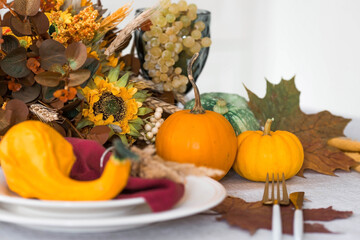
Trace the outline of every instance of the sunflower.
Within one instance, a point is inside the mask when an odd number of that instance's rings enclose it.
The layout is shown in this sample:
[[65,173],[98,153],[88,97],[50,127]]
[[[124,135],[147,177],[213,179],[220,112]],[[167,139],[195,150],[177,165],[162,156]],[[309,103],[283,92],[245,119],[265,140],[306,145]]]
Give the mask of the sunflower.
[[121,87],[116,86],[116,82],[111,82],[97,75],[94,80],[96,87],[92,89],[88,86],[82,89],[83,94],[88,104],[88,107],[83,109],[82,115],[96,125],[116,125],[122,129],[121,134],[126,134],[130,133],[130,122],[138,118],[138,109],[141,107],[142,103],[137,101],[134,96],[137,91],[137,89],[131,86]]

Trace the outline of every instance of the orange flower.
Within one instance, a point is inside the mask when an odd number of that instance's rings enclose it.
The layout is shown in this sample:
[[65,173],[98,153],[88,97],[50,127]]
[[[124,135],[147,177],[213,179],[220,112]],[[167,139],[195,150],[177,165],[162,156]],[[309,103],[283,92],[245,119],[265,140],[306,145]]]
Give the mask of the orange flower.
[[60,89],[54,92],[53,96],[61,101],[65,103],[66,102],[69,100],[70,100],[74,99],[77,93],[77,92],[76,88],[71,87],[66,90],[67,89]]
[[29,58],[27,61],[26,66],[32,71],[34,72],[32,73],[38,74],[45,71],[45,70],[40,67],[40,62],[35,58]]
[[19,83],[16,83],[14,78],[12,78],[11,81],[8,81],[8,89],[14,92],[15,92],[19,91],[22,87],[23,86]]

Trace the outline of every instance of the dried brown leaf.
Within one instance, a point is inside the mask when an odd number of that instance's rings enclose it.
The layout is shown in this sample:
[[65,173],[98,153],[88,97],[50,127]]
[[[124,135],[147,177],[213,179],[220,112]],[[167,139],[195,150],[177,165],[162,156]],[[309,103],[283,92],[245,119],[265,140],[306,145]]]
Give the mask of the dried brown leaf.
[[31,22],[35,28],[35,32],[40,35],[45,34],[46,34],[49,28],[49,21],[46,15],[42,12],[38,12],[36,15],[29,18]]
[[88,80],[91,74],[90,70],[84,69],[80,69],[69,73],[69,82],[68,86],[71,87],[77,86],[82,84],[83,83]]
[[40,0],[14,0],[13,9],[19,14],[23,16],[33,16],[37,14],[39,10],[40,6]]
[[38,84],[34,84],[34,85],[29,87],[23,86],[18,92],[14,92],[12,93],[12,97],[23,101],[23,102],[28,103],[33,101],[38,98],[40,94],[42,89],[40,85]]
[[87,136],[87,139],[94,140],[101,144],[101,145],[105,144],[108,139],[110,135],[111,130],[109,127],[105,126],[95,126],[95,127],[91,129],[91,130]]
[[32,35],[32,32],[31,25],[29,21],[25,21],[25,22],[12,15],[11,14],[10,21],[10,27],[13,33],[17,36],[28,36]]
[[120,58],[120,61],[122,61],[126,64],[124,65],[130,67],[130,71],[132,72],[136,75],[138,75],[140,71],[141,67],[141,65],[139,59],[130,54],[128,54]]
[[344,135],[343,133],[344,129],[350,120],[334,115],[327,111],[320,112],[316,114],[306,114],[300,110],[300,93],[296,88],[294,78],[290,80],[282,80],[279,84],[275,85],[267,81],[267,91],[264,98],[260,98],[253,93],[248,89],[246,89],[249,97],[249,106],[257,118],[264,124],[268,118],[274,118],[275,120],[272,125],[272,130],[285,130],[294,133],[300,140],[304,148],[305,157],[303,166],[298,175],[302,176],[305,169],[310,169],[323,174],[334,175],[334,170],[339,169],[349,171],[350,167],[356,163],[353,160],[337,149],[327,145],[328,139]]
[[[247,202],[240,198],[228,197],[219,205],[211,210],[213,210],[222,215],[217,220],[226,220],[229,224],[248,231],[253,234],[259,229],[266,229],[271,230],[272,207],[263,205],[261,201],[255,202]],[[337,211],[328,206],[328,208],[312,209],[304,209],[304,232],[332,233],[321,224],[311,224],[305,222],[307,221],[331,221],[337,219],[344,219],[350,217],[353,213],[350,211]],[[291,205],[287,206],[281,206],[281,213],[283,233],[289,234],[293,234],[293,220],[295,208]]]

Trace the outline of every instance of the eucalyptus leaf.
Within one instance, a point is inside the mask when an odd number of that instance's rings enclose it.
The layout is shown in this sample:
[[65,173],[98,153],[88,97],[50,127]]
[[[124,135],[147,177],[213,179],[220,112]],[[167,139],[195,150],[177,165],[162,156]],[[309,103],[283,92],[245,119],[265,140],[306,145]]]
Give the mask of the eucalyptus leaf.
[[35,32],[41,35],[47,33],[49,28],[49,21],[46,15],[42,12],[38,12],[36,15],[29,18],[31,22],[34,26],[36,29],[36,31]]
[[10,128],[11,124],[12,116],[12,112],[13,111],[9,110],[8,111],[0,109],[0,134],[3,135],[4,135],[6,131]]
[[19,14],[23,16],[33,16],[37,14],[39,10],[40,6],[40,0],[14,0],[13,7],[15,11]]
[[46,39],[40,46],[39,52],[40,54],[40,59],[41,67],[46,70],[50,70],[51,66],[55,64],[64,65],[67,61],[65,54],[66,49],[65,48],[62,44],[52,39]]
[[152,112],[153,112],[153,110],[149,108],[143,107],[142,107],[138,109],[138,114],[136,115],[143,116]]
[[[90,70],[90,73],[89,82],[91,79],[97,71],[100,65],[100,63],[97,59],[93,58],[87,58],[87,59],[83,66],[81,67],[84,69]],[[88,81],[87,81],[80,85],[83,89],[88,83]]]
[[85,69],[79,69],[79,70],[72,72],[70,72],[69,77],[69,84],[68,86],[72,87],[80,85],[89,79],[91,72],[89,70]]
[[12,15],[10,11],[9,11],[5,13],[2,20],[0,24],[1,27],[10,27],[10,20]]
[[30,74],[23,78],[21,78],[19,79],[19,83],[24,86],[32,86],[35,82],[35,78],[34,80],[35,74],[32,72],[30,72]]
[[61,75],[65,75],[66,73],[63,68],[62,65],[58,64],[54,64],[50,67],[49,71],[54,72],[60,73]]
[[87,57],[87,51],[86,47],[83,43],[79,42],[72,42],[67,48],[65,52],[67,60],[69,63],[69,65],[72,70],[76,70],[83,66],[86,61]]
[[18,40],[15,36],[11,35],[5,35],[2,37],[4,41],[1,45],[1,50],[2,50],[7,54],[19,47],[20,47],[20,44]]
[[15,35],[20,37],[23,36],[30,36],[32,35],[32,31],[30,22],[28,21],[23,21],[14,16],[11,16],[10,19],[10,27],[12,31]]
[[19,47],[8,54],[0,63],[0,65],[3,71],[7,74],[13,77],[17,78],[21,78],[27,76],[31,71],[27,68],[26,64],[27,62],[26,49],[22,47]]
[[44,86],[51,87],[57,87],[62,79],[62,75],[60,73],[48,71],[47,72],[43,72],[36,75],[35,78],[36,82]]
[[13,98],[21,100],[26,103],[32,102],[33,101],[38,98],[41,92],[41,86],[37,84],[32,85],[34,86],[28,87],[24,86],[17,92],[13,92],[12,95]]
[[27,120],[28,114],[29,114],[29,110],[26,104],[22,101],[18,99],[13,99],[9,101],[6,106],[6,111],[11,110],[12,112],[12,124],[16,124],[24,121]]
[[120,87],[125,87],[127,84],[129,79],[130,73],[131,72],[126,72],[115,84],[115,86]]

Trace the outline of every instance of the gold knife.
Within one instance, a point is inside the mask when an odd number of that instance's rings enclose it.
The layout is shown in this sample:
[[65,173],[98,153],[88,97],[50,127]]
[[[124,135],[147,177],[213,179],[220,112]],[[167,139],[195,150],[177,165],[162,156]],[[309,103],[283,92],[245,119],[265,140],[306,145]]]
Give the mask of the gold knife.
[[293,225],[294,233],[294,239],[297,240],[302,240],[303,238],[303,214],[302,209],[304,197],[304,192],[295,192],[290,194],[290,200],[296,208],[294,216],[294,221]]

